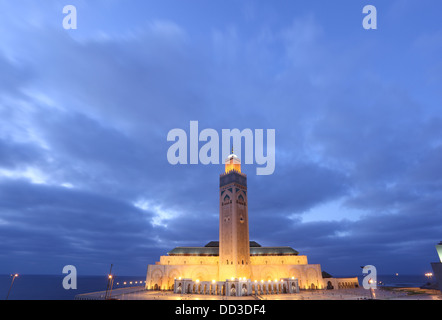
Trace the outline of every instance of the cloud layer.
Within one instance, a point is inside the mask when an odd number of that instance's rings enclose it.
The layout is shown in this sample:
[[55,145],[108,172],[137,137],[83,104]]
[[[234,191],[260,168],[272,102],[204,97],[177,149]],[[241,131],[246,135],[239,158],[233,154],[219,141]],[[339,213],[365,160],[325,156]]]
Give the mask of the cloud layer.
[[[239,11],[217,13],[199,4],[181,17],[179,4],[168,12],[165,5],[139,4],[148,14],[143,17],[119,3],[76,4],[84,19],[76,33],[61,28],[61,10],[55,1],[23,10],[2,2],[0,12],[10,12],[10,18],[0,19],[0,205],[0,273],[59,273],[65,264],[74,264],[82,274],[103,274],[112,262],[120,274],[144,274],[148,264],[177,245],[201,245],[218,238],[218,176],[223,166],[203,165],[171,166],[167,161],[167,132],[174,128],[188,129],[190,120],[198,120],[201,128],[276,129],[276,170],[272,176],[256,176],[254,164],[242,168],[248,174],[250,237],[263,245],[290,245],[332,274],[359,274],[361,265],[374,264],[380,273],[423,273],[436,258],[433,245],[440,240],[442,176],[442,125],[439,67],[442,48],[436,44],[442,33],[441,28],[425,22],[405,38],[393,37],[399,28],[396,23],[410,17],[406,4],[397,11],[398,2],[377,8],[390,18],[376,34],[369,34],[349,18],[330,28],[330,18],[313,4],[288,16],[285,2],[268,9],[251,4],[235,4]],[[342,17],[354,17],[349,5],[335,9]],[[102,17],[115,18],[116,24],[105,24]],[[94,23],[98,11],[103,15]]]

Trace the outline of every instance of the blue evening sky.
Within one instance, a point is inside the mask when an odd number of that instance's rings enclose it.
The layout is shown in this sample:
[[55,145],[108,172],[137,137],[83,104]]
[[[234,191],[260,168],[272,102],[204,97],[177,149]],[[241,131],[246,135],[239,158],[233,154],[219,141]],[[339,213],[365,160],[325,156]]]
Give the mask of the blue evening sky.
[[[376,265],[379,274],[424,274],[437,257],[434,245],[442,239],[442,19],[442,3],[436,0],[236,1],[153,1],[91,0],[49,1],[0,0],[0,273],[60,274],[64,265],[76,265],[79,274],[106,274],[111,263],[120,275],[143,275],[151,263],[176,246],[199,246],[218,239],[218,181],[223,165],[170,165],[167,160],[167,133],[175,127],[189,131],[189,121],[197,120],[201,129],[276,129],[276,169],[271,176],[256,176],[255,165],[243,165],[243,171],[248,175],[250,238],[265,246],[291,246],[333,275],[361,275],[360,265]],[[364,30],[362,8],[368,4],[377,6],[377,30]],[[76,5],[77,30],[64,30],[62,8],[69,4]]]

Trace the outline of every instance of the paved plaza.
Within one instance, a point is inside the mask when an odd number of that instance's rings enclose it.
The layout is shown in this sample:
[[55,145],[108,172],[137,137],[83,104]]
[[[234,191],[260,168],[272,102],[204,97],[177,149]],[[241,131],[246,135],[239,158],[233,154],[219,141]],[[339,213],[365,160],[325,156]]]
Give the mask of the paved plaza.
[[[372,299],[370,291],[361,288],[353,289],[331,290],[301,290],[301,292],[296,294],[282,294],[235,297],[229,297],[217,295],[187,294],[175,294],[170,291],[162,291],[146,290],[141,287],[132,287],[126,288],[116,289],[112,291],[111,298],[119,300],[363,300]],[[414,288],[380,288],[375,291],[375,299],[384,300],[442,300],[442,295],[439,291]],[[77,295],[75,300],[104,300],[105,295],[105,291]]]

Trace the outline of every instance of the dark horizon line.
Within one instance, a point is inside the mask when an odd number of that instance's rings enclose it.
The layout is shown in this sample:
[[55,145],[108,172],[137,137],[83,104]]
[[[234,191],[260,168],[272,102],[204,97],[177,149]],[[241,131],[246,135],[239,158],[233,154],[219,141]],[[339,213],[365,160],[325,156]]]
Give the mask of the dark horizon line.
[[[27,273],[18,273],[19,277],[22,276],[57,276],[64,277],[67,275],[65,274],[45,274],[41,273],[37,274]],[[103,276],[103,277],[107,278],[108,274],[96,274],[78,275],[77,273],[77,277],[99,277]],[[420,276],[425,277],[425,275],[423,274],[418,273],[414,274],[407,273],[405,274],[398,274],[397,276]],[[332,277],[364,277],[364,275],[332,275]],[[114,275],[116,274],[112,275],[116,278],[119,277],[146,277],[146,275],[139,276],[133,275]],[[394,273],[388,273],[386,274],[378,274],[377,277],[384,276],[395,276],[397,275]],[[12,273],[8,274],[6,273],[0,273],[0,276],[10,276],[14,274]]]

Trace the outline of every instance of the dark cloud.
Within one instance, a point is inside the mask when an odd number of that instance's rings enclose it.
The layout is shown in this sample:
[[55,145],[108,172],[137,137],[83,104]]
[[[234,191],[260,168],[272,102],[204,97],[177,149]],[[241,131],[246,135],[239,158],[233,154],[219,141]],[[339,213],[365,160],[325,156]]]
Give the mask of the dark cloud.
[[[257,200],[252,204],[252,208],[258,210],[271,210],[276,213],[280,214],[299,213],[306,211],[316,205],[341,197],[347,193],[349,189],[349,182],[345,174],[314,163],[294,163],[278,169],[271,177],[257,176],[252,176],[252,185],[251,189],[258,195],[266,195],[267,201],[260,196],[262,201]],[[270,187],[277,184],[277,188]],[[252,199],[256,198],[251,194]]]
[[29,143],[20,143],[14,142],[4,139],[0,139],[0,167],[11,169],[14,169],[22,165],[37,164],[43,160],[42,150],[33,144]]
[[[141,255],[145,256],[156,244],[154,237],[153,228],[150,223],[151,213],[139,210],[129,203],[118,199],[109,198],[96,193],[91,193],[60,187],[53,187],[31,184],[25,181],[2,182],[0,186],[1,234],[2,257],[11,261],[29,259],[30,267],[9,262],[17,268],[22,269],[29,273],[36,273],[59,272],[55,267],[62,261],[71,260],[72,264],[84,265],[91,264],[106,264],[118,259],[120,270],[128,271],[132,268],[130,264],[124,261],[132,255],[137,256]],[[53,261],[46,266],[38,264],[32,268],[33,261],[45,261]]]

